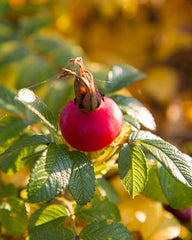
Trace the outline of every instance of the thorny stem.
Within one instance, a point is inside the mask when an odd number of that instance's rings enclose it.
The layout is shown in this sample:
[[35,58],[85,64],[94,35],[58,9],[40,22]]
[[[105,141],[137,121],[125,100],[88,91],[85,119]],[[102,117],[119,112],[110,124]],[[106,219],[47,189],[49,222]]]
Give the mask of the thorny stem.
[[96,110],[100,105],[102,100],[102,96],[101,94],[94,83],[94,81],[93,77],[91,73],[85,69],[83,62],[82,57],[78,57],[69,61],[73,63],[74,66],[76,63],[79,67],[79,71],[78,75],[77,73],[65,68],[62,68],[63,73],[58,77],[59,79],[63,77],[71,75],[71,76],[75,76],[74,86],[75,98],[75,103],[77,103],[80,110],[88,112],[92,112]]

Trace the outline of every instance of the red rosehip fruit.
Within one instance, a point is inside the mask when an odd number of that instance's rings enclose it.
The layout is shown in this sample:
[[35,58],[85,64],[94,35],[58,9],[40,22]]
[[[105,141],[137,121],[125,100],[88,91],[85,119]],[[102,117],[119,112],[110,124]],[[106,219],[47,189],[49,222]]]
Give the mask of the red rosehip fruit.
[[123,124],[123,116],[121,111],[116,103],[111,99],[107,97],[104,97],[99,107],[94,111],[90,112],[82,111],[76,104],[75,106],[74,99],[67,103],[60,114],[59,121],[61,131],[64,138],[70,145],[78,150],[87,152],[91,152],[100,150],[111,144],[118,136],[120,134]]

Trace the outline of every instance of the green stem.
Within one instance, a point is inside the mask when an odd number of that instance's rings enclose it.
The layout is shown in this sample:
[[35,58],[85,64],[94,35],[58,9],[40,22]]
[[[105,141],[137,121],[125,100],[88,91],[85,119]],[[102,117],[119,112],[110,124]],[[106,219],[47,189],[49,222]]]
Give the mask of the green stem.
[[71,221],[71,225],[74,233],[75,235],[75,239],[78,240],[80,239],[76,229],[75,221],[75,217],[73,209],[74,202],[72,202],[63,197],[60,199],[58,197],[59,202],[60,200],[64,206],[65,207],[67,208],[70,216]]
[[71,222],[73,231],[75,235],[75,239],[79,239],[79,235],[77,233],[75,222],[75,216],[73,215],[71,215]]

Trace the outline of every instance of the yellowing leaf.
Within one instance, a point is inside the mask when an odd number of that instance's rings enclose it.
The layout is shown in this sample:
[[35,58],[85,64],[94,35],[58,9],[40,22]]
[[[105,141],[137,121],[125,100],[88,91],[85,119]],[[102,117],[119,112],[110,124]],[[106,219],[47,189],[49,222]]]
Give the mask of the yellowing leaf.
[[124,189],[118,177],[114,177],[116,178],[111,179],[111,183],[119,194],[121,199],[119,206],[121,217],[121,222],[131,231],[139,232],[142,236],[142,240],[164,240],[171,239],[177,237],[180,233],[180,225],[178,221],[173,217],[173,215],[164,210],[160,202],[156,202],[145,197],[141,195],[137,195],[133,200]]
[[177,237],[180,233],[180,225],[178,221],[169,213],[163,210],[161,207],[157,206],[157,208],[153,210],[156,210],[154,211],[148,211],[147,220],[142,224],[141,228],[141,232],[144,240],[155,240],[172,239]]

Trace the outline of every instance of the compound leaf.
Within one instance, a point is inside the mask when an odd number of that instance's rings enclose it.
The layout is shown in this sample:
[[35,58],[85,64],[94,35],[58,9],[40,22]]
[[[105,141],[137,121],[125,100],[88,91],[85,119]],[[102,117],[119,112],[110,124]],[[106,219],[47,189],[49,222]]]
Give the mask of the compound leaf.
[[192,187],[192,160],[190,156],[186,155],[181,152],[174,146],[153,134],[147,131],[139,131],[131,133],[130,137],[130,141],[133,142],[137,142],[146,150],[158,161],[164,166],[167,171],[179,181],[186,185],[190,187]]
[[90,224],[85,227],[80,233],[80,237],[84,240],[107,240],[105,239],[117,240],[121,239],[122,240],[133,240],[133,238],[129,231],[128,230],[123,224],[115,222],[108,222],[104,220],[105,221],[97,221]]
[[145,77],[146,77],[146,75],[137,69],[131,66],[127,65],[122,65],[118,64],[116,65],[115,65],[110,69],[108,73],[108,77],[106,85],[106,88],[107,92],[114,92],[123,88],[137,80],[139,80]]
[[69,183],[69,188],[74,198],[77,202],[80,205],[84,205],[92,199],[94,194],[95,186],[95,178],[94,169],[90,161],[86,155],[82,153],[77,151],[72,151],[74,152],[70,152],[70,159],[71,159],[73,163],[72,168],[71,175]]
[[69,154],[60,146],[58,146],[54,143],[50,143],[48,147],[42,154],[40,158],[36,163],[33,169],[31,174],[30,179],[28,186],[28,197],[30,202],[35,202],[48,201],[52,199],[60,193],[66,186],[68,184],[71,171],[71,164]]
[[106,198],[100,197],[99,195],[95,195],[91,202],[86,205],[87,206],[81,206],[77,205],[75,209],[75,214],[78,218],[88,222],[99,221],[101,221],[105,219],[111,219],[115,221],[120,221],[120,213],[118,208],[115,204],[111,202]]
[[145,186],[145,184],[147,176],[147,169],[146,162],[144,154],[140,148],[139,146],[132,144],[129,145],[127,144],[123,146],[119,155],[119,159],[118,164],[120,177],[125,188],[133,198],[141,192],[142,192]]

